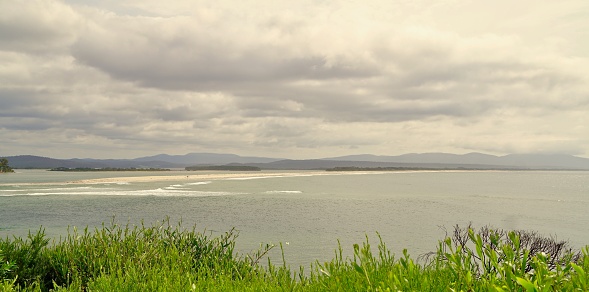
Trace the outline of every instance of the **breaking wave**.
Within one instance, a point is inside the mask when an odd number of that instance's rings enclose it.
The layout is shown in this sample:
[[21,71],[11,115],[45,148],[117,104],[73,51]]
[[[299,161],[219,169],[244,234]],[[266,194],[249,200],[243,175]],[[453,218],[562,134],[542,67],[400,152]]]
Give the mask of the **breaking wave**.
[[284,193],[289,194],[298,194],[302,193],[302,191],[294,190],[274,190],[270,191],[267,191],[263,193],[270,194]]
[[55,195],[78,196],[147,196],[170,197],[199,197],[222,196],[238,195],[247,193],[231,192],[198,191],[182,189],[170,189],[168,186],[163,188],[145,190],[101,190],[97,189],[80,192],[81,191],[60,191],[44,192],[37,190],[28,190],[28,192],[10,193],[6,194],[0,193],[0,197],[29,196],[48,196]]

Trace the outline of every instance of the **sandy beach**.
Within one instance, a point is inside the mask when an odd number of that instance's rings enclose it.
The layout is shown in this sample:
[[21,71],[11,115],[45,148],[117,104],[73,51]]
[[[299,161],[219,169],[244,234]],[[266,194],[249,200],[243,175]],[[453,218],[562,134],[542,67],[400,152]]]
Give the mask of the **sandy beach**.
[[175,175],[167,176],[150,176],[128,177],[120,177],[106,178],[82,180],[66,182],[69,184],[93,184],[116,183],[150,182],[153,181],[200,181],[226,179],[250,179],[257,178],[280,177],[327,175],[331,173],[321,172],[302,172],[280,173],[282,172],[274,173],[245,173],[241,172],[239,173],[225,173],[213,174],[209,173],[205,174]]
[[191,172],[185,175],[161,175],[147,176],[125,177],[115,177],[91,179],[76,180],[61,182],[43,182],[31,183],[27,182],[21,183],[0,183],[0,185],[50,185],[59,184],[76,185],[99,184],[112,184],[148,182],[169,181],[179,181],[192,182],[227,179],[252,179],[259,178],[282,177],[308,176],[327,175],[340,175],[345,173],[331,173],[323,171],[314,171],[312,172],[256,172],[246,173],[242,172],[236,173],[207,173],[195,174]]
[[114,184],[135,183],[148,182],[171,181],[197,182],[202,181],[230,179],[256,179],[261,178],[284,177],[317,176],[354,175],[393,173],[430,172],[449,172],[496,171],[494,170],[403,170],[401,171],[329,171],[331,172],[323,171],[275,172],[252,172],[222,173],[197,173],[189,172],[185,175],[161,175],[147,176],[125,177],[116,177],[76,180],[61,182],[43,182],[31,183],[27,182],[21,183],[0,183],[0,186],[6,185],[10,185],[14,186],[19,185],[52,185],[56,184],[76,185],[99,184]]

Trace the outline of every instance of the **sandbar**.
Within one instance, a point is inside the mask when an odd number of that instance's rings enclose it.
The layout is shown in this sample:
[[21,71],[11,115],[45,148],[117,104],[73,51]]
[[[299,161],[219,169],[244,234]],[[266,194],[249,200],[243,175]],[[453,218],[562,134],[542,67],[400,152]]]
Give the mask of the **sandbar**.
[[315,171],[311,172],[250,172],[246,173],[242,172],[238,173],[207,173],[180,175],[157,175],[151,176],[113,177],[90,179],[68,181],[38,182],[33,183],[29,182],[4,183],[0,183],[0,185],[10,185],[14,186],[19,185],[53,185],[57,184],[76,185],[99,184],[116,184],[133,183],[150,182],[173,181],[196,181],[194,182],[211,180],[234,179],[251,179],[260,178],[283,177],[308,176],[325,175],[336,175],[339,173],[328,173],[324,171]]
[[248,179],[259,178],[282,177],[305,176],[325,175],[329,175],[329,173],[321,172],[298,172],[284,173],[280,172],[274,173],[267,172],[269,173],[228,173],[210,174],[212,173],[202,174],[176,175],[160,176],[149,176],[127,177],[117,177],[107,178],[91,179],[72,181],[66,182],[69,184],[94,184],[117,183],[150,182],[163,181],[201,181],[227,179]]
[[182,175],[160,175],[150,176],[112,177],[91,179],[77,180],[72,181],[40,182],[32,183],[28,182],[22,183],[0,183],[0,185],[53,185],[57,184],[76,185],[101,184],[118,184],[133,183],[150,182],[173,181],[182,181],[186,182],[191,181],[195,182],[204,181],[230,179],[240,180],[279,177],[323,176],[346,175],[376,174],[391,173],[435,172],[472,172],[472,170],[403,170],[399,171],[334,171],[330,172],[322,171],[277,172],[259,172],[219,173],[202,173]]

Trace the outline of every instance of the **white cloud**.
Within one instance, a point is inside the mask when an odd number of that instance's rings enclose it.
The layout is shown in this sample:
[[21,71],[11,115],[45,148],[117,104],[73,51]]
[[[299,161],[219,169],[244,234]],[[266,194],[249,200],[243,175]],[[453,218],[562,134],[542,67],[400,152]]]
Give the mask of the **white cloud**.
[[[278,155],[284,157],[315,157],[354,153],[396,154],[406,152],[446,151],[451,152],[558,152],[589,155],[586,141],[579,138],[589,136],[586,114],[589,110],[589,57],[581,48],[587,48],[589,38],[578,38],[589,29],[587,4],[573,0],[557,6],[548,1],[518,4],[502,1],[492,5],[479,1],[377,1],[366,3],[343,1],[311,1],[293,2],[271,1],[242,2],[228,1],[86,1],[69,3],[37,0],[0,2],[0,132],[14,139],[2,155],[51,151],[46,145],[70,145],[67,153],[82,156],[135,156],[165,152],[222,151],[253,155]],[[41,137],[56,137],[44,146]]]

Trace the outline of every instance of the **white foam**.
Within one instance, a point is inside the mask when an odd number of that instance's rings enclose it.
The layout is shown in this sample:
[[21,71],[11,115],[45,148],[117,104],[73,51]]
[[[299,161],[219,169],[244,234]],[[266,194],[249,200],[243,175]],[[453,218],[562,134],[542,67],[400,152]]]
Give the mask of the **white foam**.
[[[5,197],[25,196],[45,196],[58,194],[60,193],[24,193],[22,194],[16,194],[0,195],[0,196]],[[68,193],[63,193],[66,194]]]
[[186,186],[199,185],[205,185],[211,183],[210,181],[205,181],[207,182],[200,182],[181,184],[174,184],[164,188],[167,190],[185,190],[190,189]]
[[188,183],[185,185],[206,185],[211,183],[211,181],[204,181],[202,182]]
[[20,195],[26,193],[23,195],[28,195],[32,194],[36,195],[41,194],[64,194],[75,193],[73,194],[86,193],[87,191],[98,190],[114,190],[111,188],[106,189],[102,187],[102,189],[90,187],[61,187],[57,188],[34,188],[24,189],[4,190],[0,190],[0,192],[10,192],[19,193],[14,195]]
[[243,194],[244,193],[222,192],[213,192],[199,191],[166,189],[158,188],[159,189],[148,190],[126,191],[117,191],[113,192],[103,193],[100,195],[108,195],[131,196],[145,196],[178,197],[194,197],[217,196],[223,196]]
[[[262,179],[271,178],[268,176],[262,176],[260,177],[241,177],[229,178],[224,179],[226,180],[249,180]],[[272,177],[276,177],[278,176],[274,176]]]
[[73,190],[71,191],[82,190],[88,190],[97,189],[99,188],[88,187],[90,186],[86,186],[82,187],[72,187],[54,188],[46,188],[34,189],[30,189],[18,190],[21,191],[62,191],[66,191]]
[[58,195],[81,196],[147,196],[170,197],[199,197],[222,196],[238,195],[247,193],[225,192],[216,192],[194,191],[178,189],[156,188],[158,189],[128,191],[118,190],[96,191],[98,190],[82,192],[35,192],[15,194],[4,194],[0,195],[4,197],[23,196],[41,196]]
[[185,184],[176,184],[163,188],[166,190],[183,190],[188,189],[185,186]]
[[169,186],[167,187],[163,188],[166,190],[186,190],[187,188],[173,186]]
[[295,174],[292,174],[288,175],[275,175],[263,176],[243,177],[226,178],[225,180],[249,180],[260,179],[279,178],[285,178],[296,177],[311,176],[315,176],[313,175],[303,175]]
[[269,194],[283,193],[290,194],[298,194],[302,193],[302,191],[294,190],[274,190],[270,191],[267,191],[264,193]]
[[274,174],[263,176],[241,177],[237,177],[225,178],[225,180],[248,180],[258,179],[279,178],[284,178],[305,177],[323,176],[328,175],[340,175],[340,173],[332,173],[322,172],[320,173],[289,173],[274,175]]

